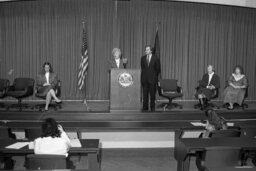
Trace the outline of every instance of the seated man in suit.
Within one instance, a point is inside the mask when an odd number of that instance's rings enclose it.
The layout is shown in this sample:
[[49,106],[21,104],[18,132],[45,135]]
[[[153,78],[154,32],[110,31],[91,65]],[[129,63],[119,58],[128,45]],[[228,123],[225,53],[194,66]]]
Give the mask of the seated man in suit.
[[213,65],[208,65],[207,69],[207,73],[203,75],[203,77],[201,81],[199,83],[199,88],[197,92],[196,93],[196,97],[198,98],[201,105],[201,109],[202,111],[205,107],[209,99],[210,100],[214,94],[214,91],[220,87],[220,79],[218,75],[214,72],[214,68]]

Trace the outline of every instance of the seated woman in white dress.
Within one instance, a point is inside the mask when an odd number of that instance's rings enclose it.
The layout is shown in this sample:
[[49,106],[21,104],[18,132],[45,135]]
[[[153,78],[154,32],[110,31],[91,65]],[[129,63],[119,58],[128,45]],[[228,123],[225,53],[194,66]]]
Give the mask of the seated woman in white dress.
[[50,118],[47,118],[42,124],[42,136],[34,140],[34,153],[36,154],[40,154],[59,155],[64,155],[68,156],[68,152],[71,146],[70,140],[65,132],[62,127],[62,126],[57,123],[54,119]]
[[244,100],[246,92],[246,88],[248,87],[248,82],[246,76],[244,75],[242,66],[237,65],[234,69],[234,71],[232,75],[230,77],[228,81],[228,86],[225,88],[224,93],[224,104],[229,104],[227,108],[227,109],[232,110],[234,109],[234,104],[237,104],[241,106]]

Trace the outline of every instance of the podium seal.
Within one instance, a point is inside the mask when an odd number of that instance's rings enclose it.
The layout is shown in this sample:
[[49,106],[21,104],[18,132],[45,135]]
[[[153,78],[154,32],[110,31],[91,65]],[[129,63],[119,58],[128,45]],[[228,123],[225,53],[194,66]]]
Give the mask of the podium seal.
[[133,82],[133,78],[131,74],[127,72],[122,72],[124,73],[119,74],[118,79],[118,81],[121,86],[125,88],[131,86],[132,85],[134,81]]

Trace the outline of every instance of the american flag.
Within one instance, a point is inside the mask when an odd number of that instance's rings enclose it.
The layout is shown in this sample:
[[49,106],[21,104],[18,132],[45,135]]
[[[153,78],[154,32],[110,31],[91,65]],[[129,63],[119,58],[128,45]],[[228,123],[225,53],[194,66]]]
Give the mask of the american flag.
[[84,88],[85,82],[85,78],[87,74],[88,68],[88,52],[87,39],[87,35],[86,30],[83,22],[83,26],[82,43],[82,48],[81,61],[79,66],[78,81],[78,86],[79,90],[82,90]]

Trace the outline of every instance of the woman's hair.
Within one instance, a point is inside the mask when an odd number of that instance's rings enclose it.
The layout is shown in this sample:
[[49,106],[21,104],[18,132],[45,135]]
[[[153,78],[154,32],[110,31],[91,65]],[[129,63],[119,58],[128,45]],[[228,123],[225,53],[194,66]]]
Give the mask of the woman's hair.
[[46,118],[42,124],[42,128],[41,126],[42,132],[42,136],[40,137],[52,137],[52,138],[56,137],[60,137],[60,133],[61,134],[58,128],[58,124],[55,119],[51,118],[47,118],[47,120]]
[[121,58],[121,54],[122,56],[121,51],[119,48],[114,48],[112,51],[112,56],[114,56],[114,55],[117,51],[120,55],[120,59]]
[[45,69],[44,69],[46,65],[48,65],[50,69],[49,70],[50,74],[51,72],[52,74],[53,70],[52,66],[50,62],[44,62],[43,66],[42,73],[45,73]]
[[244,74],[244,71],[242,66],[240,65],[236,65],[233,70],[234,74],[237,68],[238,69],[239,69],[241,74]]
[[208,120],[209,124],[213,125],[214,126],[216,130],[227,129],[227,125],[225,120],[224,118],[219,116],[213,109],[209,109],[205,111],[205,114]]

